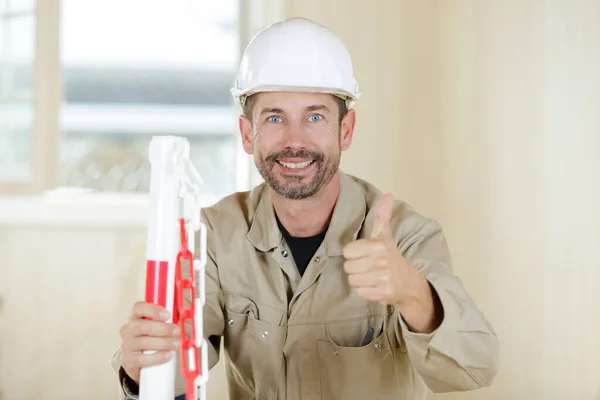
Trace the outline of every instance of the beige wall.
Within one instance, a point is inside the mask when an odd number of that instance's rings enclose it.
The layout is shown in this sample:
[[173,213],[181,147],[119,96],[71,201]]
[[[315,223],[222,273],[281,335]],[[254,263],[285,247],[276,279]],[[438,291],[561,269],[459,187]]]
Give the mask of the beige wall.
[[[111,196],[96,198],[84,197],[78,198],[44,200],[0,199],[0,400],[38,400],[117,399],[117,379],[109,364],[111,356],[120,344],[119,329],[126,320],[134,303],[143,298],[147,202],[141,199],[125,202]],[[228,400],[223,367],[221,362],[212,372],[208,390],[209,400]]]
[[306,16],[327,25],[345,41],[353,57],[355,72],[363,96],[357,104],[357,130],[351,149],[343,155],[342,169],[365,178],[382,188],[418,205],[429,214],[438,212],[442,203],[440,197],[430,193],[439,193],[441,189],[440,171],[442,154],[440,125],[439,48],[437,43],[436,22],[432,17],[436,11],[432,1],[359,1],[333,0],[326,2],[318,0],[289,0],[288,15]]
[[292,0],[290,14],[308,16],[329,25],[346,40],[354,56],[356,74],[365,97],[357,107],[359,124],[353,149],[345,155],[345,168],[366,178],[414,204],[420,211],[443,222],[452,249],[457,273],[496,327],[501,341],[502,370],[492,389],[469,394],[431,396],[442,399],[600,399],[597,363],[600,355],[600,263],[596,254],[600,249],[600,96],[600,4],[596,1],[487,0],[369,1],[331,0],[326,7],[321,0]]
[[[493,388],[469,394],[431,396],[435,399],[531,400],[600,399],[598,363],[600,356],[600,263],[596,254],[600,249],[600,51],[600,5],[597,1],[477,0],[364,1],[332,0],[288,0],[287,15],[304,15],[326,23],[345,40],[354,56],[356,73],[364,97],[358,105],[358,126],[353,148],[344,155],[343,167],[414,204],[420,211],[443,222],[454,255],[455,270],[498,331],[501,343],[502,370]],[[136,204],[121,205],[110,201],[78,207],[68,205],[48,207],[45,216],[60,210],[68,220],[56,215],[51,221],[9,222],[18,204],[0,201],[0,330],[0,389],[9,400],[97,398],[114,398],[113,377],[107,357],[118,344],[118,330],[132,302],[141,295],[125,289],[143,283],[142,272],[134,263],[145,238],[144,214]],[[220,399],[224,380],[219,368],[211,376],[211,400]],[[73,303],[85,306],[87,313],[75,313]],[[39,212],[38,202],[28,207]],[[57,295],[59,286],[68,294]],[[119,211],[113,219],[103,217]]]

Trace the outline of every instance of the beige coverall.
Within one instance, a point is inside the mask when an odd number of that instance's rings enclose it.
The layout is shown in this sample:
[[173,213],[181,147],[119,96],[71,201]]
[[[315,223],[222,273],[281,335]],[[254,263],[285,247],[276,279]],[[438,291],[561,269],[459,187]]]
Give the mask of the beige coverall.
[[[340,171],[340,194],[325,238],[301,278],[290,251],[280,233],[266,185],[262,184],[251,191],[232,195],[201,211],[208,230],[208,262],[206,276],[205,336],[210,342],[209,364],[212,369],[219,359],[220,337],[224,338],[224,356],[231,399],[300,400],[426,399],[427,387],[434,392],[474,390],[491,384],[499,367],[498,342],[493,329],[465,291],[459,279],[452,274],[449,251],[439,224],[420,215],[403,201],[396,201],[391,223],[398,249],[429,281],[441,300],[444,316],[441,326],[432,334],[417,334],[410,331],[394,307],[362,300],[350,288],[343,264],[342,248],[350,242],[369,235],[380,192],[370,184]],[[184,384],[177,364],[176,396],[184,393]],[[365,346],[360,346],[370,326],[376,330],[373,340]],[[118,350],[111,361],[116,372],[120,370]],[[133,397],[121,380],[121,398]]]

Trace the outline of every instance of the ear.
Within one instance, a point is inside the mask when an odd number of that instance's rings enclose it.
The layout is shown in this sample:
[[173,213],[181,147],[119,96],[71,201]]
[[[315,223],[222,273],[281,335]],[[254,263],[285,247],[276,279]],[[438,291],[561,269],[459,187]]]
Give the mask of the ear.
[[239,120],[239,128],[241,136],[242,145],[244,150],[247,154],[252,155],[253,153],[253,137],[252,126],[251,122],[248,118],[243,115],[240,115]]
[[344,151],[348,150],[351,144],[355,126],[356,116],[355,110],[352,108],[347,111],[341,122],[340,131],[340,140],[341,150]]

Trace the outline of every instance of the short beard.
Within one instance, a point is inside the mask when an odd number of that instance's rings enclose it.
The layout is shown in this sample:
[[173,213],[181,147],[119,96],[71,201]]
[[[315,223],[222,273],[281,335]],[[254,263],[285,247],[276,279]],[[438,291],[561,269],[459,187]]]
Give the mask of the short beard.
[[[333,158],[327,158],[323,153],[310,151],[305,149],[295,150],[287,149],[280,152],[270,154],[260,163],[255,157],[255,165],[268,186],[281,196],[290,199],[305,199],[315,194],[332,180],[339,167],[341,154],[339,150],[338,156]],[[281,182],[273,171],[278,160],[282,158],[295,158],[312,159],[316,165],[316,172],[314,178],[309,182],[301,182],[305,178],[292,175],[286,175]]]

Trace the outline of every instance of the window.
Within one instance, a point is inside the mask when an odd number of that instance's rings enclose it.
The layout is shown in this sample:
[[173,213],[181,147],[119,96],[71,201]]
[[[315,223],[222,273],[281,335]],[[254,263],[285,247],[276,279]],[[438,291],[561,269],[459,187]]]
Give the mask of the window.
[[34,110],[33,103],[33,73],[35,50],[35,16],[33,0],[0,0],[0,182],[16,184],[31,180],[33,175],[32,166],[29,160],[32,156],[30,143],[33,136]]
[[203,178],[207,195],[216,196],[247,189],[261,180],[250,157],[241,150],[237,125],[238,110],[232,101],[229,90],[237,72],[240,54],[250,37],[267,24],[283,16],[283,2],[255,0],[251,3],[239,0],[165,0],[149,2],[141,0],[0,0],[0,192],[36,193],[63,186],[124,193],[147,192],[149,177],[147,154],[149,142],[154,135],[184,136],[190,141],[192,161]]
[[135,192],[148,190],[149,168],[147,157],[148,144],[153,135],[174,135],[186,137],[190,142],[192,160],[205,182],[204,192],[208,194],[226,194],[236,190],[237,163],[244,161],[237,157],[237,111],[228,92],[237,71],[239,48],[238,10],[236,0],[204,1],[178,0],[174,1],[114,0],[93,1],[62,0],[61,61],[63,83],[61,171],[63,185],[113,191]]

